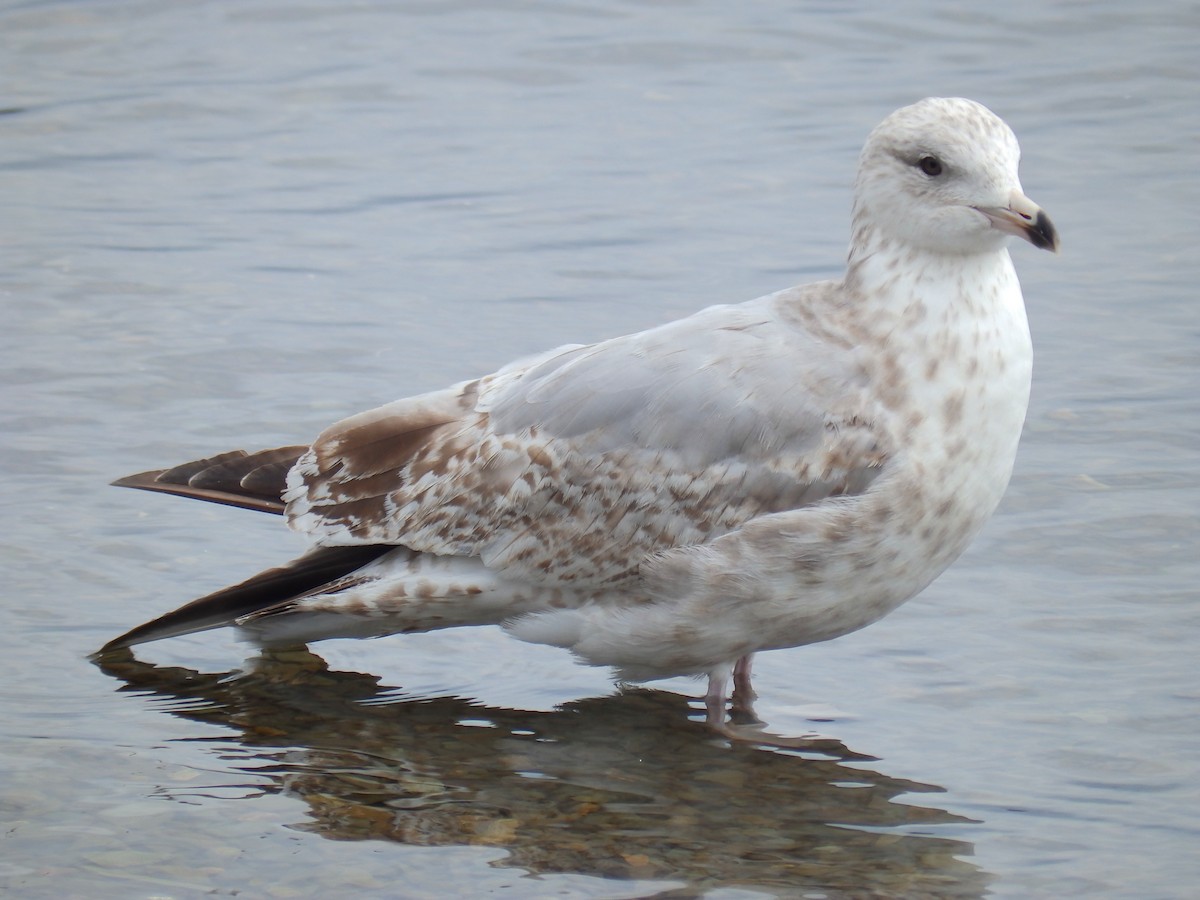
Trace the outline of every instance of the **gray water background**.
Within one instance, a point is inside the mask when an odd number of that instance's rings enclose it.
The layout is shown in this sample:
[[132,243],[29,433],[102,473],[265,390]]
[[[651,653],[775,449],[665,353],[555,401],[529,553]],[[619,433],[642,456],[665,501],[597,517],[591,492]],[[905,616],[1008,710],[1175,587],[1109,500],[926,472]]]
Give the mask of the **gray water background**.
[[[355,896],[690,897],[811,896],[1188,897],[1200,881],[1199,588],[1200,5],[1190,2],[1012,2],[1001,5],[660,2],[13,2],[0,5],[0,454],[3,586],[0,617],[0,886],[21,897]],[[921,596],[880,624],[829,644],[761,655],[756,672],[760,714],[779,735],[823,734],[809,752],[724,745],[697,725],[699,684],[679,680],[624,694],[562,653],[480,630],[316,646],[331,672],[312,660],[261,661],[235,676],[248,651],[220,633],[152,645],[125,671],[102,673],[85,656],[126,627],[295,554],[301,546],[273,518],[106,487],[111,478],[221,450],[304,441],[339,416],[480,373],[560,342],[595,340],[841,271],[855,158],[865,135],[890,110],[929,94],[973,96],[1003,115],[1023,141],[1023,185],[1062,231],[1061,256],[1014,246],[1038,354],[1030,413],[1012,486],[997,516],[963,559]]]

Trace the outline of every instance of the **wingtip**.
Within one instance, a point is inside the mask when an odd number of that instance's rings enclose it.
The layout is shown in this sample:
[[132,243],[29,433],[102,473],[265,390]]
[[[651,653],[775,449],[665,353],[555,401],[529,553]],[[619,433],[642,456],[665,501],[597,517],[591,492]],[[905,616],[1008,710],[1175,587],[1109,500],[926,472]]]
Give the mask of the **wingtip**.
[[107,659],[117,654],[130,653],[133,646],[158,639],[150,633],[149,626],[157,624],[158,619],[134,628],[109,641],[91,654],[89,658],[95,660],[103,658]]
[[117,661],[128,658],[132,658],[132,652],[131,645],[124,642],[119,638],[107,643],[87,656],[88,660],[94,663]]
[[173,468],[146,471],[118,478],[111,485],[179,496],[279,515],[285,508],[282,498],[287,473],[307,447],[287,446],[249,454],[241,449],[182,464]]
[[236,625],[245,617],[287,603],[297,597],[319,589],[367,565],[395,549],[389,545],[356,545],[344,547],[326,547],[314,548],[285,565],[266,570],[242,582],[211,593],[131,629],[110,641],[93,654],[93,658],[104,658],[123,652],[136,645]]
[[139,473],[118,478],[110,482],[110,486],[146,489],[151,489],[154,485],[158,484],[158,480],[165,470],[160,469]]

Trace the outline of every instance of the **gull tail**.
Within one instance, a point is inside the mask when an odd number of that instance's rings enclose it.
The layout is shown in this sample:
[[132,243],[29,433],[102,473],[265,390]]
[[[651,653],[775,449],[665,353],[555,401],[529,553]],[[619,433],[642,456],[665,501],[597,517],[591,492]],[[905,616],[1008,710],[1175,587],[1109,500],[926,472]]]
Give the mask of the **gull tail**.
[[396,548],[387,544],[338,547],[318,547],[283,566],[264,571],[241,583],[202,597],[156,619],[134,628],[104,645],[94,656],[100,656],[138,644],[234,624],[245,616],[271,608],[312,592],[355,571]]
[[170,469],[144,472],[115,480],[113,485],[176,495],[275,514],[283,514],[285,507],[282,497],[288,472],[308,447],[304,446],[292,446],[261,451],[251,454],[238,450],[183,464]]

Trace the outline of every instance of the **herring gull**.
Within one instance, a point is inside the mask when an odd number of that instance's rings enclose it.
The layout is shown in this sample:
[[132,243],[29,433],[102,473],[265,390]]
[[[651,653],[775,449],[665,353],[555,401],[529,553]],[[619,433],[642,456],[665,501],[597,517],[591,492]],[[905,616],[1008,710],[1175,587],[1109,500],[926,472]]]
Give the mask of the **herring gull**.
[[644,332],[556,349],[440,391],[403,399],[333,424],[309,446],[229,453],[119,480],[115,483],[281,514],[313,547],[298,559],[181,607],[109,642],[100,652],[231,624],[265,646],[496,623],[519,639],[567,648],[584,663],[612,667],[621,680],[644,681],[680,675],[706,675],[708,721],[724,723],[729,678],[735,703],[749,700],[752,653],[828,640],[869,625],[918,593],[959,556],[997,506],[1010,477],[1031,386],[1031,345],[1022,294],[1005,244],[1011,234],[1056,251],[1058,238],[1046,214],[1023,194],[1018,177],[1019,145],[1007,124],[970,99],[929,98],[891,114],[867,137],[856,178],[848,265],[843,279],[795,287],[740,305],[716,306]]

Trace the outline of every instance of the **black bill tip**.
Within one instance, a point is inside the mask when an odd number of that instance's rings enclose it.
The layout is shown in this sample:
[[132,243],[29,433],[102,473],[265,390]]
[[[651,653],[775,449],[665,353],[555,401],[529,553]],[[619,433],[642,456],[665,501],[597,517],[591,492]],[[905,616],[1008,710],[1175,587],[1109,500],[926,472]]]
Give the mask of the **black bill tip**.
[[1034,220],[1027,228],[1028,239],[1035,247],[1057,253],[1060,245],[1058,233],[1055,227],[1045,212],[1039,210]]

